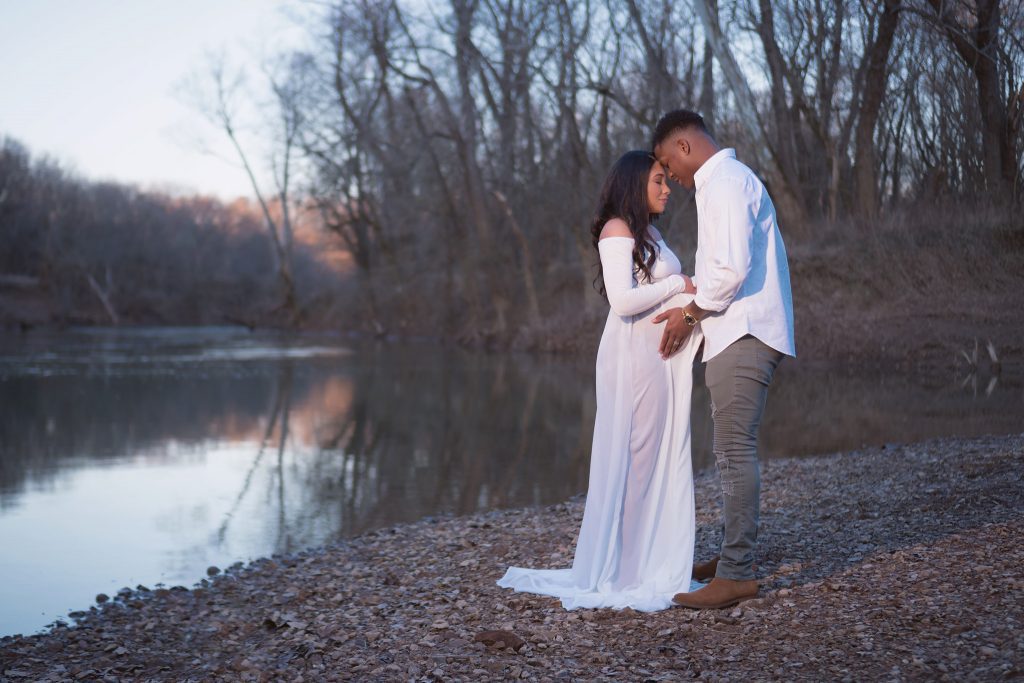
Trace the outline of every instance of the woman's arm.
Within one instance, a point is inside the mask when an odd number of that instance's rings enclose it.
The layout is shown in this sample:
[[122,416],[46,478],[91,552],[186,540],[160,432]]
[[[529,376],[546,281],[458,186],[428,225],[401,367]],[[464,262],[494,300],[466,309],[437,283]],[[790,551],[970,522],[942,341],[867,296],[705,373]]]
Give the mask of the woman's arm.
[[656,283],[637,285],[633,277],[633,239],[624,237],[607,237],[600,240],[598,244],[602,266],[605,287],[611,308],[617,315],[626,316],[637,314],[647,310],[669,297],[685,290],[687,282],[683,275],[674,274]]

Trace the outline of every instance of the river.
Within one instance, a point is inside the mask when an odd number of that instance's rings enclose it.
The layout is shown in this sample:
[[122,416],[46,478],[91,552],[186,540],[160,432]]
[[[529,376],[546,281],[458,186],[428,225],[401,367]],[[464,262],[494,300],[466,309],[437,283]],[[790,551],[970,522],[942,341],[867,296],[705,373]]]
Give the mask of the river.
[[[124,587],[194,585],[208,568],[296,550],[422,517],[558,502],[585,491],[594,411],[592,357],[475,352],[425,343],[372,343],[335,335],[284,335],[229,328],[163,328],[155,329],[81,329],[0,336],[0,635],[33,632]],[[763,467],[775,459],[945,436],[1019,432],[1024,421],[1024,388],[1006,378],[906,375],[785,362],[773,383],[762,430]],[[693,418],[695,469],[712,468],[710,410],[699,367]]]

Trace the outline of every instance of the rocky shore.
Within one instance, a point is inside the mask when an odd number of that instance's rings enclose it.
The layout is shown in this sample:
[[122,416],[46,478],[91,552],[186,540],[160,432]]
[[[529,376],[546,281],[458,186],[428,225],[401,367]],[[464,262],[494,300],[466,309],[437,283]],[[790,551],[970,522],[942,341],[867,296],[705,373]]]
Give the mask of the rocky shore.
[[[326,548],[235,566],[190,590],[136,588],[74,615],[75,622],[40,635],[0,639],[0,681],[419,680],[653,681],[698,678],[709,680],[991,680],[1024,676],[1024,437],[1020,436],[955,439],[767,463],[763,473],[762,533],[759,559],[762,596],[731,610],[699,613],[676,609],[654,614],[606,610],[567,612],[553,599],[500,590],[494,583],[509,564],[556,567],[570,565],[583,505],[581,498],[547,508],[491,512],[463,518],[435,519],[382,530]],[[716,476],[712,473],[698,476],[698,558],[708,557],[718,542],[719,501]]]

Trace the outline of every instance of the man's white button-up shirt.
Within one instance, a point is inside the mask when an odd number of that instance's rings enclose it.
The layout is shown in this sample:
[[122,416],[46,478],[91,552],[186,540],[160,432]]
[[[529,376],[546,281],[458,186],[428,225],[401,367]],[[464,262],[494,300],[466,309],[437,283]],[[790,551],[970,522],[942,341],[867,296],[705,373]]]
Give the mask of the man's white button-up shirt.
[[783,354],[795,356],[793,306],[787,255],[777,221],[775,208],[764,186],[751,169],[737,160],[733,149],[723,149],[706,161],[695,174],[696,203],[698,218],[698,241],[695,266],[696,304],[711,313],[701,321],[705,342],[704,361],[709,360],[740,338],[750,334]]

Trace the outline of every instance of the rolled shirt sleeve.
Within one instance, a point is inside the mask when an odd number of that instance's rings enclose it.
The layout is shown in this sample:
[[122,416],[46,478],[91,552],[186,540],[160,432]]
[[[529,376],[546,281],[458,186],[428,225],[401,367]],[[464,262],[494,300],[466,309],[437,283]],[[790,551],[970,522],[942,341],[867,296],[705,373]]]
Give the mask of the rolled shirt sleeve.
[[655,283],[638,284],[634,278],[634,265],[632,256],[634,239],[625,237],[611,237],[600,240],[598,244],[605,288],[610,306],[613,312],[621,317],[641,313],[685,289],[685,280],[681,275],[673,274]]
[[702,256],[707,266],[696,283],[697,291],[694,300],[696,305],[707,311],[720,312],[728,307],[740,290],[751,269],[751,241],[755,225],[759,196],[749,179],[726,177],[716,179],[706,189],[708,194],[707,209],[710,226],[708,234],[711,239]]

